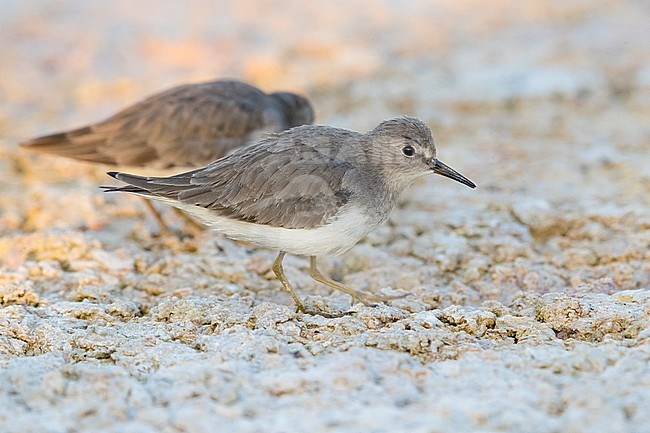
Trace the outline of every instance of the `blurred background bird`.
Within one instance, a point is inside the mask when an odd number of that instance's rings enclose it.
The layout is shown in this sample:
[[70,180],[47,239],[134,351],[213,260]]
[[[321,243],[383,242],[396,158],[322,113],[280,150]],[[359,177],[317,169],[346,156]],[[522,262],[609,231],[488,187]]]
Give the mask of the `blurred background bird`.
[[[100,122],[76,129],[35,138],[20,144],[23,148],[85,161],[135,169],[161,169],[178,171],[185,169],[203,166],[243,146],[256,142],[265,134],[313,123],[314,111],[309,99],[297,94],[288,92],[276,92],[268,94],[249,84],[235,80],[218,80],[210,82],[181,85],[149,97]],[[158,211],[146,200],[147,206],[159,223],[162,235],[172,233]]]

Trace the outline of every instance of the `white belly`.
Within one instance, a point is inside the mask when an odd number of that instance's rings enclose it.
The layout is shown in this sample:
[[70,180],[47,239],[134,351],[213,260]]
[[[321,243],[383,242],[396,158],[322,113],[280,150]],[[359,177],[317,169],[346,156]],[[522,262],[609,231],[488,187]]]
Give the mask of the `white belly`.
[[230,238],[250,242],[265,248],[284,251],[296,255],[312,256],[335,255],[341,254],[351,248],[370,231],[376,227],[365,218],[363,213],[350,208],[342,212],[333,222],[314,229],[289,229],[238,221],[218,216],[204,208],[181,204],[177,202],[167,201],[171,204],[202,221],[212,229],[221,233]]

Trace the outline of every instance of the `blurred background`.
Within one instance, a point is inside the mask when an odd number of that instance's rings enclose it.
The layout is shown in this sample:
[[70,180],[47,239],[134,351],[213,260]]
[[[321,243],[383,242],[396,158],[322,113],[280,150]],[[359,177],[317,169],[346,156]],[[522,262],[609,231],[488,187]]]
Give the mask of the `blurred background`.
[[[403,199],[412,209],[454,211],[467,221],[496,212],[514,212],[519,219],[537,212],[647,212],[650,197],[648,152],[650,139],[650,46],[647,42],[650,3],[640,0],[616,0],[607,2],[547,0],[330,1],[317,3],[298,1],[130,1],[0,0],[0,156],[1,170],[0,229],[4,233],[53,227],[101,229],[120,216],[143,212],[139,201],[124,197],[106,199],[96,186],[108,181],[105,168],[45,155],[33,155],[16,147],[21,140],[98,121],[147,96],[178,84],[233,76],[271,91],[283,89],[308,94],[316,107],[318,123],[365,131],[387,118],[403,114],[418,116],[432,127],[442,159],[480,185],[475,192],[439,178],[420,181]],[[555,233],[562,230],[552,225],[532,230]]]
[[2,120],[0,132],[5,137],[17,138],[94,121],[149,94],[180,83],[208,80],[219,77],[238,77],[268,89],[287,88],[306,92],[316,100],[320,122],[364,129],[375,125],[379,119],[401,113],[415,114],[440,124],[455,121],[459,111],[478,105],[511,104],[522,99],[544,98],[609,101],[631,99],[637,104],[647,104],[647,90],[650,85],[650,52],[646,41],[650,7],[646,1],[622,0],[596,4],[590,1],[500,0],[488,3],[476,0],[398,1],[332,1],[317,5],[298,1],[195,1],[186,2],[145,0],[136,4],[129,1],[2,0],[0,55]]

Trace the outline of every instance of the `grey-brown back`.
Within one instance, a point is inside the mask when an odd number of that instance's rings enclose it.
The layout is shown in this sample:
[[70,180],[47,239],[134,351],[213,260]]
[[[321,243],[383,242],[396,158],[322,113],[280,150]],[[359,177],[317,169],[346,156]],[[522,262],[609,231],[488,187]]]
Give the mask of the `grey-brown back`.
[[[349,201],[362,175],[360,168],[352,162],[358,159],[351,154],[362,152],[361,142],[365,136],[355,132],[323,126],[305,126],[269,136],[260,143],[240,150],[203,168],[165,178],[142,177],[123,173],[110,173],[114,177],[132,186],[112,188],[107,190],[129,192],[153,198],[162,198],[207,209],[218,215],[240,221],[293,229],[308,229],[320,226],[335,216]],[[328,134],[323,134],[323,129],[327,129]]]
[[[313,122],[313,108],[306,98],[296,95],[280,100],[275,94],[269,95],[253,86],[234,80],[222,80],[205,83],[182,85],[152,96],[130,107],[99,123],[67,132],[40,137],[21,144],[27,148],[82,160],[124,166],[144,166],[158,168],[202,166],[229,153],[235,149],[259,140],[265,133],[281,131],[296,125],[296,122]],[[291,103],[283,103],[287,98]]]

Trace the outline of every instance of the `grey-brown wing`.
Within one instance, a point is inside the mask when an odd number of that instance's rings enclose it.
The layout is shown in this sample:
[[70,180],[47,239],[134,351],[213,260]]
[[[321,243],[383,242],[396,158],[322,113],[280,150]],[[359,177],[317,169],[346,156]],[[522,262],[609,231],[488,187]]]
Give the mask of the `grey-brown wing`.
[[290,139],[277,144],[277,134],[258,144],[245,148],[204,168],[166,178],[145,178],[117,173],[115,177],[139,188],[124,187],[123,191],[167,198],[189,205],[206,208],[218,215],[236,220],[292,229],[308,229],[323,225],[339,211],[349,200],[352,193],[350,186],[358,175],[357,170],[343,158],[339,158],[334,154],[324,155],[322,149],[317,146],[292,146]]
[[322,225],[339,211],[347,202],[352,193],[342,185],[346,175],[352,168],[349,164],[342,161],[335,165],[327,164],[317,153],[311,150],[301,152],[300,158],[296,158],[294,152],[290,150],[276,153],[269,153],[260,157],[255,164],[240,166],[235,165],[221,170],[217,176],[209,172],[198,172],[192,180],[194,187],[179,194],[178,199],[184,203],[200,206],[214,211],[218,214],[233,219],[278,227],[308,229]]
[[51,135],[24,144],[28,147],[73,158],[118,165],[147,166],[163,168],[178,166],[201,166],[228,153],[235,148],[243,146],[262,132],[273,132],[283,129],[285,121],[280,110],[272,103],[270,97],[255,87],[236,81],[217,81],[215,82],[180,86],[153,96],[120,112],[103,122],[66,133]]

